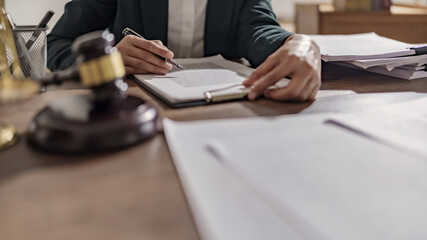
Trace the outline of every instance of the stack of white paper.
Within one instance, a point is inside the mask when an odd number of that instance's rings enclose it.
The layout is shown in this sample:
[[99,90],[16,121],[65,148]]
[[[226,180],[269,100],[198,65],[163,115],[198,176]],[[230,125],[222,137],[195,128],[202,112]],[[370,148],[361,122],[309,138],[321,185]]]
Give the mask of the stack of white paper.
[[427,46],[427,44],[410,44],[383,37],[373,33],[365,33],[361,34],[339,35],[309,35],[320,47],[322,58],[325,61],[338,63],[341,65],[362,69],[373,72],[409,80],[427,77],[426,67],[427,61],[427,54],[417,55],[415,50],[411,49],[416,47]]
[[[402,239],[426,239],[427,205],[427,166],[424,157],[415,156],[331,124],[324,123],[335,116],[322,114],[306,116],[194,122],[182,123],[165,120],[164,124],[167,140],[198,226],[203,239],[346,239],[383,240]],[[421,108],[426,100],[419,100],[416,105]]]

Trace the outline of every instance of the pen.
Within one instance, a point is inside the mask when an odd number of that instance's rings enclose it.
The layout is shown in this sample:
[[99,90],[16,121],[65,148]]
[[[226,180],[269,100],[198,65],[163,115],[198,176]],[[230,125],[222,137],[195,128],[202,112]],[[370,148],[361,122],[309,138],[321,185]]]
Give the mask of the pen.
[[[165,61],[171,64],[179,69],[184,70],[185,68],[177,62],[175,60],[171,59],[167,59],[163,57],[156,55]],[[134,35],[140,38],[144,38],[142,36],[133,30],[129,28],[125,28],[122,32],[122,33],[124,36],[129,35],[129,34]]]
[[415,50],[415,54],[417,55],[420,55],[427,54],[427,46],[424,46],[420,47],[412,47],[408,49],[413,50]]
[[[37,28],[41,28],[46,27],[46,26],[54,14],[54,12],[55,11],[49,10],[44,16],[37,26],[35,27]],[[41,33],[41,31],[34,31],[32,35],[28,41],[27,40],[26,45],[27,49],[30,49]]]

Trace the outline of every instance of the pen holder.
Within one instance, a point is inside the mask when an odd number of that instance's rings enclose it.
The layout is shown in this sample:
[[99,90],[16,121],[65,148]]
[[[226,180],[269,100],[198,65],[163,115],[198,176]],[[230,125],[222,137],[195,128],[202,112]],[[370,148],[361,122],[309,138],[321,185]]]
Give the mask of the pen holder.
[[[47,27],[43,28],[36,28],[36,26],[18,26],[13,30],[14,39],[18,54],[20,64],[22,69],[22,73],[17,73],[13,72],[12,77],[16,79],[24,78],[28,78],[36,80],[46,77],[47,69]],[[10,67],[15,60],[11,52],[8,48],[6,51],[7,53],[8,64]]]

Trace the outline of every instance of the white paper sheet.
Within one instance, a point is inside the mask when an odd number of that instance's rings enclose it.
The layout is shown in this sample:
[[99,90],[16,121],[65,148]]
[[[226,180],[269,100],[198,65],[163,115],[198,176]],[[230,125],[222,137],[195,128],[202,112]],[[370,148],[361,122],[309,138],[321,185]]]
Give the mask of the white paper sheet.
[[[284,235],[290,240],[299,240],[303,239],[286,224],[281,221],[276,214],[256,197],[251,192],[239,179],[221,165],[211,154],[206,151],[201,140],[212,131],[206,131],[205,125],[194,125],[190,123],[182,124],[165,119],[163,123],[169,147],[181,180],[201,237],[206,240],[233,240],[237,239],[254,240],[264,239],[275,240],[282,240]],[[218,125],[222,126],[227,122],[218,121]]]
[[[423,70],[411,70],[400,68],[394,68],[391,70],[387,70],[386,68],[377,66],[378,67],[371,67],[363,70],[380,74],[394,77],[409,80],[411,80],[423,78],[427,78],[427,72]],[[357,69],[363,69],[347,62],[334,62],[334,64]]]
[[395,67],[389,67],[391,68],[387,67],[387,68],[389,71],[395,68],[398,68],[408,70],[415,71],[424,70],[425,72],[427,63],[419,66],[418,65],[420,64],[414,64],[401,66]]
[[331,119],[344,126],[359,132],[398,149],[408,152],[414,155],[427,160],[427,97],[402,103],[372,109],[356,113],[350,113],[336,116]]
[[[325,125],[324,121],[331,115],[311,115],[303,117],[286,117],[194,122],[181,123],[165,120],[164,125],[168,143],[202,236],[207,239],[350,239],[423,239],[427,237],[426,223],[427,215],[427,164],[423,161],[332,125]],[[228,227],[229,219],[238,220],[239,225]],[[258,207],[251,209],[256,202]]]
[[409,70],[401,68],[393,68],[392,70],[388,70],[382,67],[372,67],[365,70],[367,70],[368,71],[381,74],[399,78],[410,80],[418,79],[423,78],[427,78],[427,72],[423,70]]
[[419,67],[424,65],[427,64],[427,55],[417,55],[415,56],[402,57],[388,58],[373,59],[365,60],[358,60],[350,61],[348,62],[352,64],[365,69],[368,68],[376,66],[381,66],[385,68],[390,71],[391,70],[397,67],[407,65]]

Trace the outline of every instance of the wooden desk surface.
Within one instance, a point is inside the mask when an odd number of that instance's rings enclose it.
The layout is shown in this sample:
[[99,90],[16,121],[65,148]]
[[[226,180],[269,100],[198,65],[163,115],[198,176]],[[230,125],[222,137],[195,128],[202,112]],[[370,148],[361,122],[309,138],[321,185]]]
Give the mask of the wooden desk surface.
[[[15,146],[0,153],[0,240],[24,239],[62,240],[71,239],[151,239],[200,239],[163,134],[159,133],[156,137],[146,142],[122,151],[101,155],[77,156],[68,156],[48,154],[28,147],[24,138]],[[362,94],[319,99],[312,103],[283,103],[261,100],[255,102],[241,101],[208,106],[183,109],[169,109],[135,86],[130,88],[130,94],[152,101],[160,109],[161,116],[182,121],[208,119],[271,116],[294,113],[306,114],[318,112],[331,112],[354,111],[378,105],[416,98],[418,94],[408,93],[397,93],[392,95]],[[325,66],[322,89],[353,90],[360,93],[413,91],[427,93],[427,79],[408,81],[337,67]],[[49,102],[60,97],[87,92],[86,90],[53,90],[22,102],[0,107],[0,120],[14,124],[20,132],[24,133],[32,117]]]

